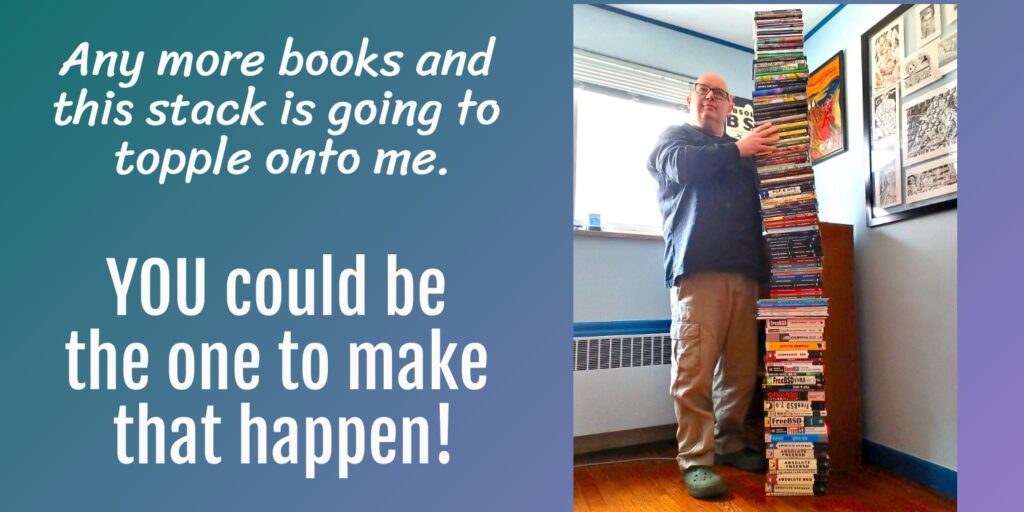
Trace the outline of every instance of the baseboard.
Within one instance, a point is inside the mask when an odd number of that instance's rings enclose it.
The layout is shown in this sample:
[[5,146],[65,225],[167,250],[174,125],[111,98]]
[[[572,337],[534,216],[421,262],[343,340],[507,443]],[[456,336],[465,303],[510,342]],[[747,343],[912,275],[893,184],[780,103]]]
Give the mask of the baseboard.
[[878,466],[886,470],[924,485],[952,498],[957,498],[957,472],[933,463],[867,440],[863,440],[863,458],[865,463]]
[[580,454],[639,445],[654,442],[675,439],[677,424],[670,424],[643,428],[574,437],[574,454]]
[[666,318],[661,320],[637,320],[594,322],[573,322],[573,337],[591,337],[604,336],[627,335],[657,334],[670,332],[671,321]]

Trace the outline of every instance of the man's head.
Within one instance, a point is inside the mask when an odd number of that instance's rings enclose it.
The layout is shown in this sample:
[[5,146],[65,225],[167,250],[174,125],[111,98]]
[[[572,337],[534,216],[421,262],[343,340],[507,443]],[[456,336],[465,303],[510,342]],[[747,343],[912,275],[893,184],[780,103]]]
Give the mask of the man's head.
[[691,118],[690,123],[708,133],[722,136],[728,118],[732,111],[734,105],[733,96],[729,93],[727,84],[721,75],[709,72],[700,75],[695,83],[693,92],[688,96],[688,104]]

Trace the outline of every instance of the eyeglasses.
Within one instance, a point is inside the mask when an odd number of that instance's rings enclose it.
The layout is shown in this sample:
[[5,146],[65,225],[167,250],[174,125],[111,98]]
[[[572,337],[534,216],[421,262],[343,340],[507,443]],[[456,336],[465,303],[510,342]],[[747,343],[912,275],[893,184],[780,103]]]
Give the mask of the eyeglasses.
[[727,91],[717,88],[713,88],[703,84],[697,83],[694,87],[693,91],[698,95],[705,98],[709,92],[713,92],[713,96],[716,100],[725,101],[729,99],[730,95]]

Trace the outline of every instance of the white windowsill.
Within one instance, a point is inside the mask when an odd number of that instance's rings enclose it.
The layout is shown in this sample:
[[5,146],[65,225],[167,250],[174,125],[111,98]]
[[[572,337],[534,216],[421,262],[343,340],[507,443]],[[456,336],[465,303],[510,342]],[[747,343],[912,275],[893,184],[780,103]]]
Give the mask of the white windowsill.
[[577,236],[601,238],[619,238],[630,239],[649,240],[664,241],[663,235],[657,234],[637,232],[607,231],[592,231],[580,229],[573,229],[573,235]]

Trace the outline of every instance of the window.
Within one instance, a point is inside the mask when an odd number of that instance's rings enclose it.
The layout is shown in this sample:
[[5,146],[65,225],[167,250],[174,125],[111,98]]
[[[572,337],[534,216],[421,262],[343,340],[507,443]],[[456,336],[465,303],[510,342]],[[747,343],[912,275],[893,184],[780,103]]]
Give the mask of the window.
[[662,221],[656,198],[656,183],[646,171],[646,162],[660,133],[669,125],[681,123],[682,112],[669,106],[654,105],[581,89],[576,89],[577,122],[576,127],[576,167],[574,217],[577,223],[588,224],[590,214],[600,214],[602,229],[608,231],[645,232],[660,234]]
[[656,184],[646,169],[646,162],[661,132],[668,126],[685,122],[686,114],[682,107],[693,83],[690,79],[578,50],[574,50],[574,156],[574,224],[587,228],[591,214],[599,214],[603,231],[662,234],[662,221],[656,198]]

